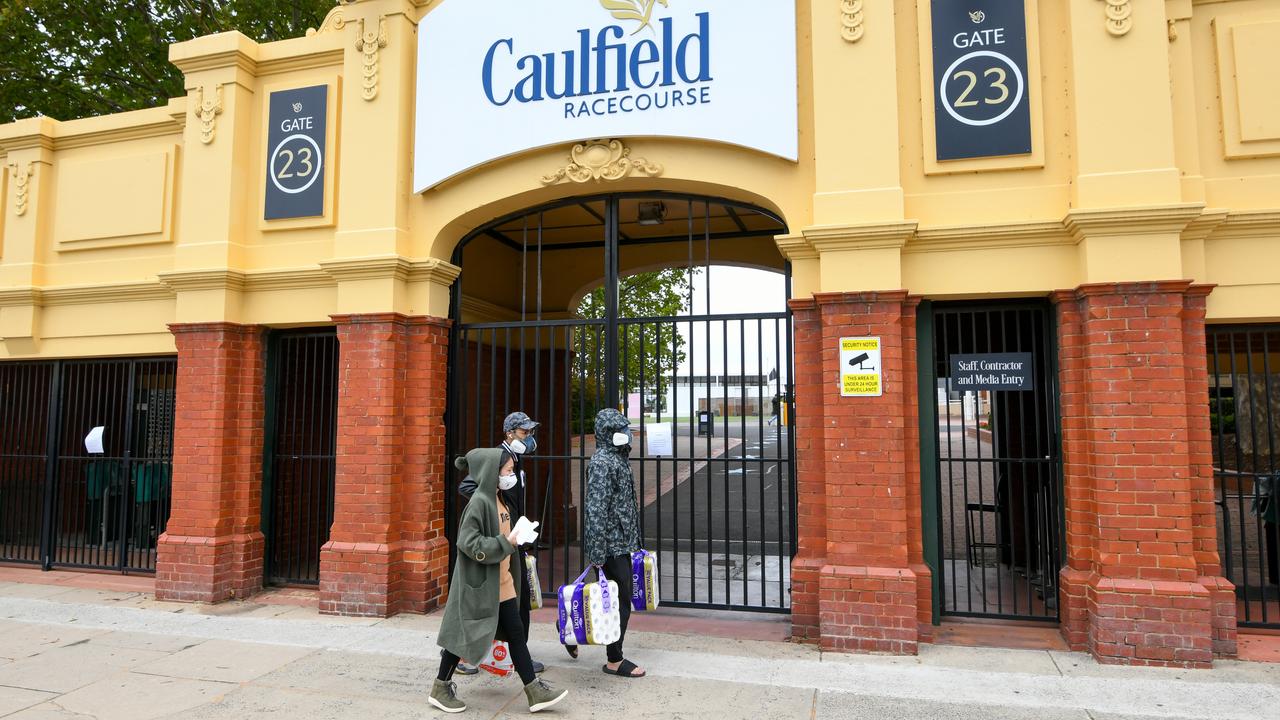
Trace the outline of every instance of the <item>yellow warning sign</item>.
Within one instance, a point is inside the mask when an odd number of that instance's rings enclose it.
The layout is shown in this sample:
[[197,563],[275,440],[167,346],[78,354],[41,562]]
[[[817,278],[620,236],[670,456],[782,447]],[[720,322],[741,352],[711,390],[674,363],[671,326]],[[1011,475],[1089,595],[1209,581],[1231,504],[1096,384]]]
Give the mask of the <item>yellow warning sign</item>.
[[879,337],[840,338],[840,351],[841,395],[845,397],[877,397],[883,395],[882,376],[883,378],[881,343]]

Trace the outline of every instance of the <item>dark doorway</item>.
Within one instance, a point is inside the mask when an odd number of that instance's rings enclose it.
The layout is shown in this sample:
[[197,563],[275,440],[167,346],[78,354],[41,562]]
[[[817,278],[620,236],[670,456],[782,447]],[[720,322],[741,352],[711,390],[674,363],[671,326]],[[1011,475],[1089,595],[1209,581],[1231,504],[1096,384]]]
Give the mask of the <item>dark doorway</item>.
[[264,465],[264,492],[263,531],[267,541],[265,573],[269,583],[285,585],[316,585],[319,581],[320,550],[328,540],[333,518],[336,448],[338,341],[333,329],[278,332],[271,336],[268,354],[266,461]]
[[1060,429],[1054,331],[1049,306],[1042,302],[1002,304],[922,304],[920,315],[922,446],[926,509],[926,541],[935,571],[935,601],[941,615],[1057,621],[1058,615],[1058,575],[1062,560]]

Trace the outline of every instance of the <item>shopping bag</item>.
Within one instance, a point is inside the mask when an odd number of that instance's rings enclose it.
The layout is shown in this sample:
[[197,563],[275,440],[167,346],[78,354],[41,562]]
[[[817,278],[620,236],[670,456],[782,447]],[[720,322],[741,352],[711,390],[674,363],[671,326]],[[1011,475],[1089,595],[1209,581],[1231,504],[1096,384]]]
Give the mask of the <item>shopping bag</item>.
[[[621,639],[620,602],[626,599],[619,598],[617,584],[606,578],[602,569],[594,566],[587,568],[574,582],[560,587],[557,594],[559,614],[557,625],[562,645],[608,645]],[[585,580],[593,569],[597,572],[598,580]]]
[[487,655],[477,666],[494,675],[501,677],[506,677],[514,673],[514,666],[507,643],[495,640]]
[[541,609],[543,606],[543,601],[541,587],[537,567],[537,557],[529,554],[524,557],[525,565],[525,577],[529,587],[530,595],[530,605],[533,610]]
[[657,555],[644,550],[640,550],[632,554],[632,608],[636,611],[647,611],[656,609],[660,603],[659,596]]

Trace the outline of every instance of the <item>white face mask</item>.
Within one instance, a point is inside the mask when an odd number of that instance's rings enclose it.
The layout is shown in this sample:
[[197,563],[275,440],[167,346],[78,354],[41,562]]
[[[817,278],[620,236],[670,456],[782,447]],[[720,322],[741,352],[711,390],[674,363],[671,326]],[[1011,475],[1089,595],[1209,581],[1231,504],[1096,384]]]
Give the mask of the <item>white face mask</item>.
[[614,446],[619,447],[625,446],[631,444],[631,436],[630,432],[618,432],[613,435],[613,442]]
[[529,449],[525,443],[518,439],[514,439],[508,442],[508,446],[515,454],[522,455],[528,453]]
[[499,475],[499,488],[504,491],[510,490],[517,485],[518,479],[514,473],[510,475]]

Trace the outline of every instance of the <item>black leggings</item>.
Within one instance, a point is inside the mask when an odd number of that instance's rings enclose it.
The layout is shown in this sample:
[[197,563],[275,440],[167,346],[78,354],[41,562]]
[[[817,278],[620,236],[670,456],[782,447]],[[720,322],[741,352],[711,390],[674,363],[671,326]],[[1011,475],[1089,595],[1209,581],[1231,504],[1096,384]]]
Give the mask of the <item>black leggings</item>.
[[[499,607],[498,624],[501,635],[505,636],[516,671],[525,685],[532,683],[536,678],[531,657],[526,642],[526,630],[521,622],[520,613],[520,602],[518,598],[502,602]],[[450,681],[461,658],[444,649],[437,679],[441,681]],[[472,659],[478,662],[481,659]]]
[[[608,663],[619,663],[624,660],[623,645],[631,612],[632,582],[632,570],[631,557],[627,555],[620,555],[609,558],[603,566],[605,576],[616,583],[619,597],[615,599],[619,602],[621,634],[618,641],[606,646]],[[588,574],[586,581],[593,582],[592,574]]]

